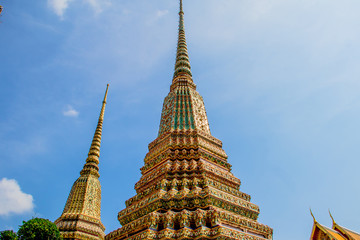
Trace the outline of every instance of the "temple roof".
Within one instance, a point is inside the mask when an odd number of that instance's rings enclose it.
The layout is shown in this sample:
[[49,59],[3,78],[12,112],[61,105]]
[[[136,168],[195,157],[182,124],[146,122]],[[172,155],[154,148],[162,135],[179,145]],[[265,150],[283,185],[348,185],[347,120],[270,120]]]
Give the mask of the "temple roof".
[[326,231],[329,235],[331,235],[334,239],[339,240],[346,240],[346,238],[341,235],[341,234],[334,230],[325,226],[321,225]]
[[342,234],[348,238],[345,239],[356,240],[360,240],[360,234],[358,233],[341,226],[335,223],[334,225],[333,223],[333,229],[337,231],[342,233]]
[[360,240],[360,234],[348,229],[344,228],[343,228],[346,232],[348,234],[353,238],[356,240]]
[[314,220],[313,230],[311,235],[310,240],[318,240],[321,232],[333,240],[360,240],[360,234],[348,229],[341,226],[336,223],[330,212],[330,216],[333,222],[333,224],[332,228],[329,228],[317,222],[311,211],[311,214]]

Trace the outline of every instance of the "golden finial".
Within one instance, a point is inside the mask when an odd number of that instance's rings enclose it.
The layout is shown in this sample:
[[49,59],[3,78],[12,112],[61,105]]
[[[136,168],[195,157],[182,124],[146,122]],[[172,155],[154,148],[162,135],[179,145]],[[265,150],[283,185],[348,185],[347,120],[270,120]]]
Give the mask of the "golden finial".
[[97,126],[92,142],[86,161],[86,163],[80,173],[81,175],[88,174],[92,174],[98,177],[100,176],[98,170],[99,172],[99,166],[98,168],[100,153],[100,147],[101,141],[102,127],[104,116],[106,102],[109,84],[107,84],[107,87],[105,93],[104,99],[102,103],[102,106]]
[[336,223],[330,211],[330,209],[328,210],[329,212],[329,214],[332,220],[334,226]]
[[317,222],[312,212],[312,211],[310,207],[310,212],[312,217],[313,217],[314,222]]

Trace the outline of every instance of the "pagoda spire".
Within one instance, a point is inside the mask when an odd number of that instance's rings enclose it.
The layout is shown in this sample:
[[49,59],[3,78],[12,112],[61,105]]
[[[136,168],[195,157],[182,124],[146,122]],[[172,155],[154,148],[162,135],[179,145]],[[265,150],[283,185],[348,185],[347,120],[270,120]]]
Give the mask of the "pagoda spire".
[[100,240],[104,239],[105,233],[104,234],[105,228],[101,221],[101,185],[99,179],[99,162],[102,127],[108,90],[109,84],[107,86],[99,117],[97,126],[90,148],[86,162],[80,173],[80,177],[74,182],[66,203],[62,214],[55,222],[60,231],[61,235],[63,239],[92,240]]
[[99,177],[99,166],[98,168],[100,153],[101,138],[102,132],[102,128],[106,103],[109,84],[107,84],[107,87],[105,93],[104,99],[102,103],[102,107],[100,113],[96,130],[95,131],[94,135],[86,161],[86,163],[80,173],[83,177],[83,175],[91,174],[96,176]]
[[175,68],[174,75],[174,79],[180,75],[187,75],[191,80],[192,75],[191,70],[187,48],[185,33],[184,22],[183,2],[180,0],[179,22],[179,27],[177,50]]

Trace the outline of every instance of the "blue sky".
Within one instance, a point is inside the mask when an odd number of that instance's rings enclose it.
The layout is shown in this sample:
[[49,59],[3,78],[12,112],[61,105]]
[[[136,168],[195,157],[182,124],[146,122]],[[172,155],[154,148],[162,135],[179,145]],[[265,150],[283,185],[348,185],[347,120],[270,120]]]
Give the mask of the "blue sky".
[[[273,227],[275,240],[297,240],[309,238],[313,221],[309,213],[310,206],[319,222],[331,227],[329,208],[338,223],[359,232],[358,222],[360,195],[359,189],[360,121],[360,16],[358,12],[360,2],[355,0],[221,0],[184,0],[186,34],[193,75],[199,92],[204,98],[212,134],[222,140],[234,173],[242,182],[241,190],[252,196],[252,201],[260,206],[261,211],[259,221]],[[163,99],[169,91],[175,59],[178,18],[178,1],[160,0],[64,0],[18,1],[1,0],[4,10],[0,19],[0,152],[0,230],[18,228],[22,221],[35,217],[44,217],[53,221],[60,216],[71,187],[84,163],[96,125],[106,84],[110,85],[104,124],[100,163],[102,191],[102,219],[107,233],[118,228],[117,213],[125,207],[125,201],[135,194],[134,185],[140,177],[140,170],[148,145],[157,135]],[[4,197],[10,192],[17,201],[8,202]]]

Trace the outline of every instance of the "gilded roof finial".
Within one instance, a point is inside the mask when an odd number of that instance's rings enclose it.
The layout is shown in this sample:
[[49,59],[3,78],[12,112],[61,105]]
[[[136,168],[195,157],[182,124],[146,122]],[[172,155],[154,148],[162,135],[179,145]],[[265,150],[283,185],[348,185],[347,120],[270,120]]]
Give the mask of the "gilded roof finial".
[[330,211],[330,208],[329,210],[329,214],[332,220],[333,224],[333,227],[336,223]]
[[104,99],[102,103],[102,106],[97,126],[90,148],[87,159],[86,158],[86,163],[80,173],[82,175],[88,174],[92,174],[98,177],[100,176],[99,174],[99,170],[98,163],[99,165],[100,148],[102,131],[102,127],[104,116],[106,102],[109,84],[107,84],[107,87],[105,93]]
[[313,217],[314,222],[317,222],[312,212],[312,211],[310,207],[310,212],[312,217]]
[[179,27],[178,40],[177,51],[175,67],[174,78],[175,78],[181,74],[183,74],[187,75],[191,78],[192,74],[191,72],[191,68],[188,55],[186,40],[185,36],[184,19],[183,4],[182,0],[180,0],[179,22]]

